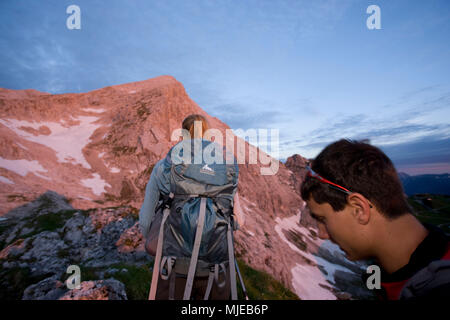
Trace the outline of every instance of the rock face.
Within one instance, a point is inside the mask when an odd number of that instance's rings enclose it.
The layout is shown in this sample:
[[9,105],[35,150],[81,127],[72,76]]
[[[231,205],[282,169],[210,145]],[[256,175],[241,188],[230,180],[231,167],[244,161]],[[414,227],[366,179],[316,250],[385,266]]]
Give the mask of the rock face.
[[56,300],[65,294],[67,290],[65,284],[60,281],[54,276],[52,276],[26,288],[24,292],[22,300]]
[[114,279],[106,279],[108,280],[90,281],[85,281],[80,284],[80,289],[73,289],[63,295],[59,300],[127,300],[127,297],[123,283],[120,282]]
[[309,159],[303,158],[301,155],[295,154],[292,156],[287,158],[286,163],[285,161],[285,166],[294,173],[293,179],[294,181],[295,190],[300,190],[301,184],[303,181],[306,174],[306,166],[311,164]]
[[0,223],[0,227],[3,231],[0,235],[0,243],[9,244],[0,251],[2,298],[8,298],[8,294],[15,291],[14,282],[9,281],[8,275],[13,275],[19,271],[25,270],[29,279],[45,279],[24,291],[24,298],[31,299],[53,299],[59,294],[66,293],[61,299],[84,299],[93,298],[126,299],[124,292],[123,284],[119,285],[115,282],[96,283],[82,282],[82,291],[74,289],[72,293],[67,293],[66,286],[61,284],[61,280],[65,277],[67,269],[70,265],[81,265],[92,268],[107,268],[112,265],[123,263],[134,265],[142,265],[149,262],[150,258],[144,250],[142,236],[136,236],[138,214],[136,209],[128,206],[107,209],[95,208],[87,211],[72,209],[64,197],[54,192],[49,191],[39,197],[34,201],[21,207],[17,208],[6,215],[7,219]]
[[[136,208],[141,203],[144,189],[150,173],[149,168],[166,153],[175,142],[170,141],[172,131],[178,127],[185,116],[192,113],[200,113],[206,115],[187,95],[182,85],[170,76],[163,76],[155,79],[105,88],[86,93],[55,95],[38,92],[34,90],[25,92],[0,88],[0,173],[3,178],[0,183],[0,214],[34,199],[47,190],[56,190],[68,198],[75,207],[84,209],[126,203],[134,204]],[[216,119],[208,117],[215,128],[220,122]]]
[[127,300],[127,297],[123,283],[120,282],[114,279],[91,281],[82,281],[79,288],[68,290],[65,285],[54,277],[50,277],[41,281],[38,283],[27,288],[24,293],[23,300]]
[[[273,175],[264,175],[260,172],[268,165],[251,162],[248,155],[250,150],[256,150],[260,158],[268,155],[244,141],[245,150],[237,150],[239,138],[225,133],[229,127],[218,119],[210,116],[188,97],[181,83],[168,75],[153,79],[108,87],[86,93],[53,95],[32,90],[21,91],[0,89],[0,212],[3,216],[0,222],[0,248],[4,248],[0,255],[3,268],[10,270],[28,265],[33,279],[41,281],[55,274],[60,278],[72,260],[93,268],[125,261],[144,263],[149,258],[143,249],[143,240],[137,226],[137,215],[153,165],[162,158],[177,141],[171,141],[172,134],[186,116],[195,113],[204,115],[212,127],[221,132],[225,140],[216,139],[223,144],[232,143],[236,156],[244,155],[245,162],[239,164],[239,193],[246,223],[236,234],[236,253],[249,265],[272,275],[302,298],[337,299],[334,280],[320,271],[319,263],[311,263],[319,279],[308,287],[297,286],[299,277],[307,277],[302,268],[312,262],[304,253],[317,253],[321,243],[314,233],[314,227],[299,193],[305,159],[295,156],[285,164],[269,157],[271,163],[279,167]],[[303,243],[310,243],[305,252],[297,249]],[[306,235],[288,232],[299,227]],[[57,194],[46,190],[57,190]]]
[[[292,171],[293,174],[292,177],[295,191],[301,196],[300,190],[302,182],[303,182],[307,172],[306,167],[308,164],[309,166],[311,161],[297,154],[287,158],[285,165],[288,169]],[[306,206],[306,202],[302,207],[302,213],[300,221],[300,224],[306,227],[312,227],[317,228],[315,220],[310,216],[308,208]]]

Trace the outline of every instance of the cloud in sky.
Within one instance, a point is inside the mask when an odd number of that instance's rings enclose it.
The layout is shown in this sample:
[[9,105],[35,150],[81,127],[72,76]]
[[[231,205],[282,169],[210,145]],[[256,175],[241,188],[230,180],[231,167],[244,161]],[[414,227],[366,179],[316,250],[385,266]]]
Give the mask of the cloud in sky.
[[405,172],[412,175],[418,174],[450,172],[450,138],[444,138],[440,136],[428,136],[411,142],[394,145],[384,146],[382,148],[391,158],[396,166],[398,171]]
[[407,145],[428,139],[437,141],[448,138],[450,111],[450,44],[448,40],[450,29],[450,3],[445,0],[425,1],[377,0],[382,12],[382,30],[369,31],[366,27],[366,9],[372,2],[368,0],[249,0],[245,1],[231,0],[164,0],[104,1],[76,0],[81,9],[82,30],[66,29],[66,8],[74,3],[69,0],[51,0],[29,1],[1,0],[0,8],[0,87],[19,89],[31,88],[52,93],[84,92],[111,85],[143,80],[168,73],[182,82],[191,98],[210,114],[217,117],[234,129],[275,128],[280,129],[281,159],[296,152],[312,158],[328,143],[343,137],[369,139],[380,146]]
[[[341,138],[357,140],[367,139],[373,144],[379,147],[392,159],[399,170],[410,174],[437,173],[450,172],[450,125],[449,120],[450,112],[449,93],[433,92],[436,96],[425,99],[420,99],[421,104],[413,103],[414,107],[409,111],[400,110],[395,113],[382,112],[380,116],[369,116],[362,114],[357,114],[335,119],[327,119],[321,127],[307,133],[300,138],[282,142],[281,149],[287,152],[281,154],[285,157],[289,156],[291,150],[303,150],[302,154],[312,158],[328,144]],[[428,87],[426,90],[419,90],[411,96],[408,92],[408,99],[417,93],[429,91]],[[437,115],[445,114],[445,117],[437,120],[432,118]]]
[[[88,91],[112,84],[145,79],[161,74],[171,74],[182,80],[195,78],[205,80],[205,74],[222,81],[228,70],[232,71],[247,64],[250,57],[259,63],[265,60],[271,51],[281,56],[291,40],[310,34],[327,30],[343,13],[348,4],[340,4],[336,1],[267,1],[263,0],[237,1],[208,0],[188,1],[177,0],[153,1],[136,0],[132,2],[78,0],[77,5],[81,8],[82,30],[66,30],[66,8],[74,1],[60,0],[48,0],[25,2],[6,0],[0,3],[2,24],[0,30],[1,65],[0,86],[20,88],[27,84],[36,89],[56,93],[71,91]],[[61,86],[54,87],[55,77]]]

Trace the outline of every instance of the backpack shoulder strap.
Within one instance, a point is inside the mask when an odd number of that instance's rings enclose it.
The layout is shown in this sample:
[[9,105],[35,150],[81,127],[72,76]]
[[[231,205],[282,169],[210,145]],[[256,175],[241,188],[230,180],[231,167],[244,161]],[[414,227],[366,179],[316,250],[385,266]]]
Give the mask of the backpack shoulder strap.
[[170,211],[170,205],[174,195],[170,193],[167,200],[164,200],[165,209],[163,211],[163,216],[159,232],[158,241],[152,276],[151,286],[149,294],[149,300],[155,300],[159,275],[159,270],[161,261],[162,253],[164,230],[165,221],[169,215]]
[[170,209],[166,208],[163,212],[163,216],[160,228],[159,234],[156,254],[153,268],[153,272],[150,291],[149,294],[149,300],[155,300],[157,287],[159,276],[159,271],[162,253],[163,238],[164,230],[164,225],[167,218],[170,212]]

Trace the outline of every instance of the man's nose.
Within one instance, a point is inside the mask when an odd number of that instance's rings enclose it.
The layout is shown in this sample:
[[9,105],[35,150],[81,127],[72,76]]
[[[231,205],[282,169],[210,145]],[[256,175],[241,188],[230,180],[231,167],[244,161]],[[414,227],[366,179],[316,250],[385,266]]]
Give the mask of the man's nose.
[[318,226],[319,235],[318,233],[319,238],[325,240],[330,239],[330,238],[325,226],[321,223],[319,223]]

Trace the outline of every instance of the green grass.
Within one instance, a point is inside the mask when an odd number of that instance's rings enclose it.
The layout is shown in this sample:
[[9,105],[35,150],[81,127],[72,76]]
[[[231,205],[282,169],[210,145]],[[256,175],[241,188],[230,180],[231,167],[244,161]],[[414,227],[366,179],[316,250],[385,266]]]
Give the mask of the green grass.
[[[31,237],[44,231],[54,231],[64,226],[67,220],[71,218],[77,210],[62,210],[55,213],[52,212],[38,216],[34,216],[31,218],[27,218],[24,228],[29,228],[34,230],[24,235],[18,235],[22,232],[20,229],[17,235],[13,240],[8,243],[4,241],[0,241],[0,248],[2,249],[11,243],[15,242],[19,238],[23,239]],[[8,228],[9,226],[1,226],[0,234],[5,231],[4,227]]]
[[[413,209],[414,213],[419,220],[423,223],[427,223],[432,224],[438,226],[447,233],[450,233],[450,196],[441,195],[422,194],[408,197],[408,202]],[[431,198],[432,202],[431,207],[426,205],[420,200],[424,198]]]
[[[104,278],[105,279],[112,277],[124,284],[128,300],[147,300],[150,287],[151,278],[152,274],[150,270],[152,263],[150,263],[140,266],[131,265],[124,263],[119,264],[114,264],[107,267],[86,267],[82,265],[80,266],[81,276],[81,281],[91,281],[100,280],[99,276],[99,272],[104,271],[107,269],[112,268],[118,269],[118,272],[112,273],[105,273]],[[64,274],[61,281],[66,281],[70,274]],[[121,272],[122,268],[128,270],[127,272]]]
[[[239,268],[242,275],[246,290],[250,300],[297,300],[300,298],[288,289],[284,287],[281,283],[265,272],[256,270],[245,264],[242,260],[238,259]],[[238,286],[238,299],[244,299],[244,297],[241,285],[237,276]]]
[[49,274],[38,276],[31,276],[30,268],[21,268],[17,267],[6,269],[5,270],[0,263],[0,300],[21,300],[23,295],[24,290],[29,286],[38,282],[52,275]]
[[28,221],[25,225],[26,228],[31,228],[35,230],[21,237],[24,238],[30,237],[34,235],[38,234],[44,231],[54,231],[64,226],[65,222],[72,217],[77,210],[64,210],[54,213],[49,213],[34,217]]
[[[111,275],[116,279],[124,283],[127,296],[129,300],[147,300],[151,281],[152,273],[150,269],[151,264],[147,264],[139,267],[137,266],[123,264],[119,264],[112,267],[119,269],[119,271]],[[127,269],[129,272],[121,272],[122,269]]]
[[[147,300],[150,287],[152,274],[151,267],[153,263],[148,263],[141,266],[136,266],[123,263],[102,267],[90,267],[80,266],[81,272],[81,281],[100,280],[99,276],[99,272],[112,268],[118,269],[118,272],[109,274],[105,272],[104,279],[111,277],[123,283],[129,300]],[[251,300],[294,300],[299,299],[296,295],[286,288],[278,281],[265,272],[258,271],[250,267],[242,261],[238,260],[239,267],[244,280],[247,292]],[[238,286],[238,299],[244,300],[243,290],[237,276]],[[61,281],[65,282],[70,275],[64,274]],[[121,272],[122,268],[128,270],[127,272]]]

